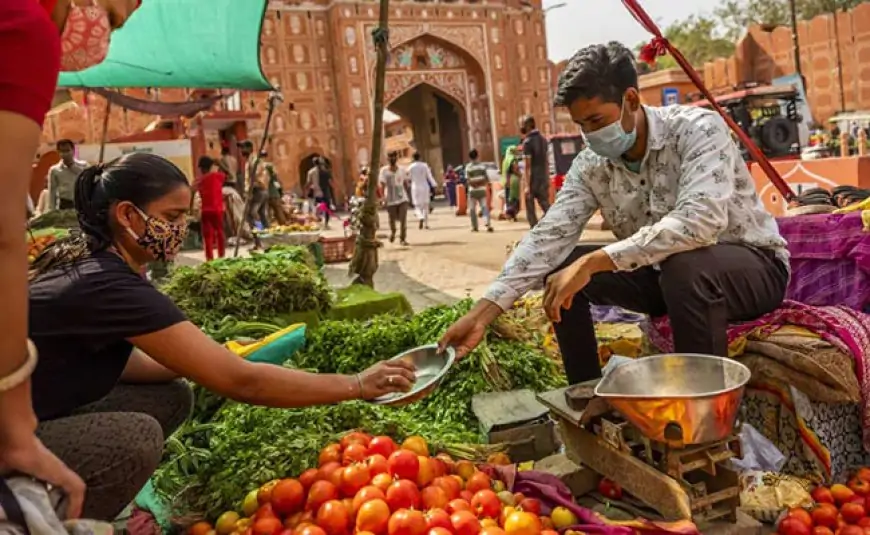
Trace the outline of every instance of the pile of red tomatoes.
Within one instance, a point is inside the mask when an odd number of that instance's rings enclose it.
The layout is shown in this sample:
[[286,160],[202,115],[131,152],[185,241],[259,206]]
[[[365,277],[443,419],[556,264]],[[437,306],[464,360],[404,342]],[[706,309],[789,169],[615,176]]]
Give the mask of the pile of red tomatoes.
[[865,467],[858,470],[847,484],[835,484],[830,487],[818,486],[810,493],[815,503],[811,509],[791,508],[778,524],[778,535],[870,535],[870,468]]
[[[491,478],[469,461],[456,461],[446,454],[430,456],[427,442],[422,437],[410,437],[399,446],[388,436],[371,437],[361,432],[352,432],[322,450],[319,457],[319,467],[307,470],[297,477],[273,481],[250,493],[242,504],[243,516],[235,512],[224,513],[213,526],[206,522],[197,523],[188,530],[191,535],[381,535],[556,535],[552,518],[541,516],[541,502],[506,490],[503,481]],[[568,516],[561,523],[577,520]]]

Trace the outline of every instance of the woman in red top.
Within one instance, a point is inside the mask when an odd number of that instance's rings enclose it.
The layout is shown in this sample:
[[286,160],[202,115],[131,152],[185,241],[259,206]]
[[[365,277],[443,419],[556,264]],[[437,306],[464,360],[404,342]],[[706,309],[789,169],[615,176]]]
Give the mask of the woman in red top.
[[[28,194],[32,160],[38,149],[43,121],[53,98],[61,62],[61,35],[70,16],[83,16],[80,7],[71,0],[1,0],[0,5],[0,175],[6,194],[0,197],[0,293],[6,297],[6,304],[0,312],[0,326],[5,334],[0,339],[0,473],[21,472],[63,488],[69,496],[68,516],[77,517],[81,512],[85,488],[83,481],[45,447],[35,433],[37,421],[31,402],[29,375],[36,361],[36,350],[30,351],[27,345],[27,307],[28,291],[25,236],[21,229],[26,216],[24,200]],[[89,3],[90,11],[103,10],[111,29],[120,27],[139,3],[135,0],[98,0],[97,4]]]
[[214,259],[213,248],[216,244],[219,259],[225,256],[224,212],[222,188],[226,180],[224,173],[214,170],[215,164],[214,160],[207,156],[201,156],[198,162],[198,167],[201,174],[195,185],[201,199],[201,231],[206,260]]

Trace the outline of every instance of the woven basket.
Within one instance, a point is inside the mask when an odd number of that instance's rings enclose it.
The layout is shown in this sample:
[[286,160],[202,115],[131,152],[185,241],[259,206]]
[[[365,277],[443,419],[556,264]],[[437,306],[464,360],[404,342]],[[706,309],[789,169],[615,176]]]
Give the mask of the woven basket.
[[320,232],[294,232],[290,233],[269,234],[265,233],[260,234],[260,240],[265,247],[270,247],[276,245],[306,245],[317,242],[321,239]]
[[351,235],[346,237],[322,238],[318,241],[322,245],[323,251],[324,263],[328,264],[335,263],[341,263],[350,261],[354,254],[356,239],[356,235]]

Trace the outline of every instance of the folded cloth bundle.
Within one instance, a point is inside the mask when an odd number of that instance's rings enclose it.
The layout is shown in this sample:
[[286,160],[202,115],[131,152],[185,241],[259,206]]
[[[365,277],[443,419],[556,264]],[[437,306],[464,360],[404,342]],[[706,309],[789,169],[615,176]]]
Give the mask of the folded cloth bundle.
[[62,521],[59,511],[64,511],[66,504],[60,491],[49,491],[45,484],[28,477],[20,476],[7,479],[0,479],[0,535],[56,535],[60,534],[81,535],[110,535],[114,532],[111,524],[87,520],[76,520]]

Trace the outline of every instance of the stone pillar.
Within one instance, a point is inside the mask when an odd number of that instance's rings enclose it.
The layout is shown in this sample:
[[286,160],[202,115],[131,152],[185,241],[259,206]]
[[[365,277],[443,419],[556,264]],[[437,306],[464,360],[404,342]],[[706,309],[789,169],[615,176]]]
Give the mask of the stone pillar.
[[849,157],[849,141],[850,135],[846,132],[841,132],[840,137],[840,157]]
[[861,129],[858,135],[857,144],[858,156],[867,156],[867,136],[865,130]]

